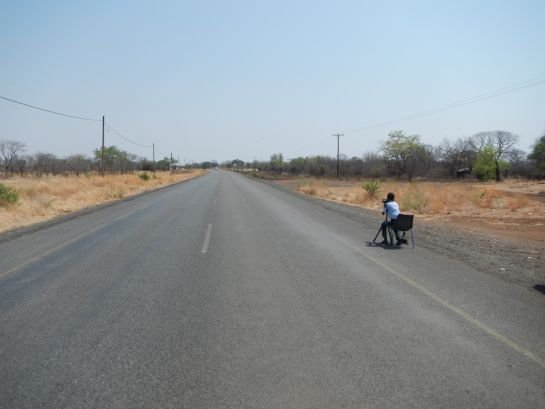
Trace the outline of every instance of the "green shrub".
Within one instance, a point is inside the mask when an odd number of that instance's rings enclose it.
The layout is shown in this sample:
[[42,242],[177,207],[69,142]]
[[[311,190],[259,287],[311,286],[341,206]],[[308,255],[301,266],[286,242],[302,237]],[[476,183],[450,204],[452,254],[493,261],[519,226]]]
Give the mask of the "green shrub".
[[[479,153],[475,164],[473,170],[478,179],[486,181],[488,180],[492,180],[496,178],[496,151],[492,146],[487,146]],[[506,161],[498,159],[498,166],[500,171],[509,167],[509,165]]]
[[144,180],[145,181],[146,181],[150,180],[150,175],[148,173],[144,172],[144,173],[139,174],[140,179]]
[[371,181],[366,181],[362,184],[362,188],[366,191],[370,198],[374,198],[380,190],[380,184],[378,180],[369,180]]
[[19,195],[17,191],[14,189],[10,187],[0,184],[0,206],[6,206],[11,205],[17,203],[19,199]]

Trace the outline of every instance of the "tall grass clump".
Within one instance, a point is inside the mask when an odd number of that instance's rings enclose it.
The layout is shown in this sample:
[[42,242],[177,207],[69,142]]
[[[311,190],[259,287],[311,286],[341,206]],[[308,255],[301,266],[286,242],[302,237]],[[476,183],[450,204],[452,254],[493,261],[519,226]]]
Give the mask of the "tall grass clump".
[[324,186],[324,182],[309,181],[311,182],[307,182],[299,184],[298,183],[297,190],[299,191],[306,194],[314,196],[319,195],[320,192]]
[[3,207],[15,204],[19,201],[19,195],[17,191],[13,188],[0,184],[0,207]]
[[374,199],[376,196],[380,191],[380,184],[378,180],[368,180],[370,181],[365,181],[362,185],[362,189],[366,191],[370,199]]
[[469,196],[469,199],[474,206],[478,208],[487,209],[502,208],[504,204],[504,199],[505,193],[494,190],[488,189],[483,189],[485,190],[472,191]]
[[116,200],[121,199],[125,196],[125,192],[126,193],[124,188],[119,186],[114,186],[105,193],[107,198],[110,199]]
[[146,172],[139,174],[139,178],[144,181],[146,181],[150,180],[151,176],[150,178],[150,175]]
[[528,205],[530,199],[526,196],[518,196],[520,197],[511,198],[508,202],[508,206],[511,211],[515,211],[523,207]]
[[426,195],[419,190],[415,189],[410,191],[406,193],[401,197],[400,204],[403,209],[411,210],[417,213],[421,214],[425,214],[429,212],[430,200]]

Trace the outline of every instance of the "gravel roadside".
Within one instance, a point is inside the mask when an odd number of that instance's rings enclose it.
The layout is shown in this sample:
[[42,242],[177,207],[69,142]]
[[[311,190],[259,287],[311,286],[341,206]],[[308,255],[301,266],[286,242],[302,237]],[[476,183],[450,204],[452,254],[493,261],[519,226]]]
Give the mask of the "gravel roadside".
[[[440,221],[430,221],[416,220],[413,232],[415,236],[415,245],[420,246],[435,252],[470,265],[480,271],[494,276],[508,282],[545,293],[545,250],[542,246],[509,240],[486,233],[477,233]],[[254,179],[276,188],[315,203],[324,208],[344,215],[373,227],[378,225],[382,219],[380,213],[367,209],[329,201],[299,193],[287,187],[274,182],[260,179]]]

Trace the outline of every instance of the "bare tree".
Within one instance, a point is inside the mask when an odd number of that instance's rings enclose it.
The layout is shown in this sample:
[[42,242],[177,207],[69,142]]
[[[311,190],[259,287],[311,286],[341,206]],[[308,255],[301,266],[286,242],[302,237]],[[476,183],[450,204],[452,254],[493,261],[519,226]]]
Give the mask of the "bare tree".
[[368,152],[363,155],[363,171],[362,169],[363,176],[376,178],[385,176],[386,172],[385,166],[385,162],[381,155],[373,152]]
[[3,164],[4,168],[5,178],[8,178],[8,173],[11,168],[13,162],[17,157],[18,153],[23,152],[26,146],[25,144],[17,141],[5,140],[7,141],[0,141],[0,154]]
[[41,178],[45,174],[51,174],[55,175],[58,171],[60,166],[59,165],[60,160],[54,155],[49,153],[38,152],[34,155],[33,166],[34,174]]
[[402,130],[396,130],[388,134],[389,139],[382,144],[381,150],[387,162],[389,168],[394,175],[399,176],[406,174],[410,182],[416,176],[422,176],[429,170],[431,162],[433,156],[431,147],[420,143],[420,135],[405,135]]
[[84,155],[82,154],[75,154],[65,158],[64,160],[66,169],[68,172],[75,173],[77,177],[83,172],[90,172],[92,164],[92,160]]
[[532,167],[531,161],[527,161],[527,153],[519,149],[512,149],[507,156],[509,161],[509,168],[511,176],[522,177],[530,177],[532,173]]
[[[464,173],[470,172],[476,155],[476,146],[481,144],[482,141],[477,141],[477,144],[472,138],[466,137],[461,137],[452,142],[447,139],[445,139],[439,147],[439,154],[444,161],[445,161],[450,173],[453,177],[458,177]],[[484,143],[483,147],[487,145]]]

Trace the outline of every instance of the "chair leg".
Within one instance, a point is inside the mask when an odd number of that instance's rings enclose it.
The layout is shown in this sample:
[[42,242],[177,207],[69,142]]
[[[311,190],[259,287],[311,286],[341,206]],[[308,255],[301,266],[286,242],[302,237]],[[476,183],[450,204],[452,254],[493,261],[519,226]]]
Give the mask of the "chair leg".
[[412,246],[413,250],[415,248],[414,243],[414,241],[413,232],[411,228],[410,232],[411,230],[411,236]]
[[394,245],[394,233],[392,228],[390,227],[388,227],[388,231],[390,240],[390,245]]

